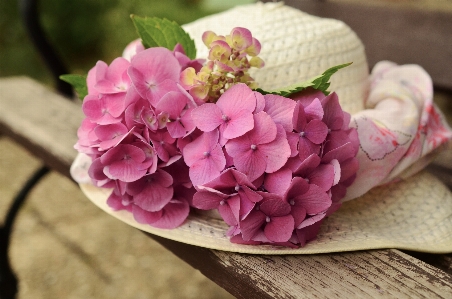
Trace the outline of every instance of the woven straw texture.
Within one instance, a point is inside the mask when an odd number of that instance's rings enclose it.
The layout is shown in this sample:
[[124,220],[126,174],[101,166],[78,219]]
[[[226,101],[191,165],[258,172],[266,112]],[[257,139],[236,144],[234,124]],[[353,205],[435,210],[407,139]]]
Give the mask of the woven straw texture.
[[364,100],[368,87],[368,68],[363,45],[354,32],[342,22],[337,20],[320,18],[312,16],[280,3],[262,3],[240,6],[225,12],[200,19],[182,27],[194,38],[199,58],[206,58],[208,54],[207,47],[203,44],[201,37],[204,31],[209,30],[221,35],[228,35],[233,27],[246,27],[260,41],[262,48],[260,56],[266,63],[263,69],[251,71],[251,74],[264,90],[270,90],[301,82],[321,74],[330,67],[346,63],[353,62],[351,66],[341,70],[332,77],[330,89],[337,92],[343,109],[352,114],[364,109]]
[[173,230],[164,230],[137,223],[133,218],[132,214],[126,211],[114,211],[105,203],[111,191],[88,184],[82,184],[81,189],[90,200],[106,212],[126,223],[141,230],[176,241],[213,249],[254,254],[308,254],[390,248],[394,248],[433,253],[446,253],[452,251],[452,196],[449,190],[433,176],[427,173],[421,173],[406,181],[373,189],[361,198],[345,203],[338,212],[327,218],[323,223],[317,239],[307,244],[304,248],[294,249],[264,245],[255,246],[232,244],[225,235],[228,226],[221,220],[207,216],[192,213],[183,225]]

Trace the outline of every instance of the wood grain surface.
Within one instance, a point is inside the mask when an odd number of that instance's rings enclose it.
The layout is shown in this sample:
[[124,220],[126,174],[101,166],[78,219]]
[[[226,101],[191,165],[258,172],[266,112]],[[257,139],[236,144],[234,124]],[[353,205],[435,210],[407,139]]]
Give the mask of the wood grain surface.
[[15,77],[11,78],[1,78],[0,83],[0,132],[10,137],[20,144],[50,167],[70,178],[69,168],[77,153],[73,147],[77,140],[76,132],[83,118],[81,106],[51,91],[37,82],[26,77]]

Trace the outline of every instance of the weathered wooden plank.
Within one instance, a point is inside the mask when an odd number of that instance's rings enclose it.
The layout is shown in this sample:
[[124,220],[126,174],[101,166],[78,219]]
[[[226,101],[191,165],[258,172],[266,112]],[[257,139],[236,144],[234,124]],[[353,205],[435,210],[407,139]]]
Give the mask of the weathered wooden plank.
[[452,3],[443,0],[442,4],[450,9],[427,9],[414,5],[403,5],[404,1],[383,1],[379,0],[363,1],[342,1],[286,0],[285,3],[306,12],[317,16],[342,20],[354,30],[364,43],[370,67],[380,60],[391,60],[401,64],[415,63],[424,67],[432,77],[436,86],[452,90],[452,82],[450,78],[450,71],[452,67],[452,12]]
[[[385,250],[305,256],[254,256],[216,251],[192,246],[153,236],[152,237],[214,281],[239,298],[319,298],[340,297],[345,298],[350,296],[395,298],[422,297],[452,297],[452,276],[436,268],[426,264],[397,250]],[[30,79],[21,77],[0,79],[0,133],[9,136],[27,148],[51,167],[68,176],[70,164],[76,153],[72,146],[76,140],[75,133],[83,117],[79,105],[66,100]],[[444,254],[443,264],[451,260]],[[435,255],[427,255],[433,260],[438,261]],[[289,294],[296,291],[297,296]]]
[[224,252],[199,248],[158,237],[150,236],[238,298],[448,298],[452,297],[452,276],[438,269],[397,250],[383,250],[316,255],[284,256],[273,256],[251,255]]
[[51,168],[69,177],[69,168],[76,155],[73,146],[77,140],[76,132],[83,118],[80,106],[67,100],[33,80],[25,77],[0,78],[0,133],[10,137],[22,145]]

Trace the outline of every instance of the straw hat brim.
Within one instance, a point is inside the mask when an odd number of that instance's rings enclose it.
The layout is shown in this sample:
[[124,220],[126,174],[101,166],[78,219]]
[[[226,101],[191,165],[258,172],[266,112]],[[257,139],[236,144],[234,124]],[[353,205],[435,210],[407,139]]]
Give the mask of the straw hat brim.
[[452,193],[438,179],[426,172],[422,172],[406,181],[402,181],[373,189],[360,198],[344,203],[339,211],[330,216],[323,222],[316,240],[311,241],[304,248],[292,249],[284,247],[265,245],[248,245],[232,244],[226,234],[228,227],[222,220],[195,213],[191,213],[188,218],[180,227],[171,230],[159,229],[136,222],[133,217],[132,213],[125,211],[113,211],[106,203],[111,190],[99,188],[89,184],[81,184],[81,189],[90,200],[107,213],[128,224],[143,231],[169,239],[189,244],[212,249],[253,254],[309,254],[392,248],[433,253],[445,253],[452,252]]

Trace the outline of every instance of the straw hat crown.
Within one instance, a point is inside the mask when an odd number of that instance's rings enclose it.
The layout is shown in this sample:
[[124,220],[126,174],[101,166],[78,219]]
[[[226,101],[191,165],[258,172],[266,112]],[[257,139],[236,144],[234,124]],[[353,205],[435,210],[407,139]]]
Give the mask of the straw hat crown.
[[320,18],[312,16],[279,2],[277,3],[262,3],[240,6],[220,14],[209,16],[183,26],[186,31],[194,38],[199,58],[204,58],[208,56],[208,50],[200,38],[206,28],[220,35],[228,35],[233,27],[244,27],[250,30],[262,45],[260,57],[265,61],[265,67],[250,73],[264,90],[269,90],[279,88],[303,81],[320,74],[330,67],[349,62],[354,62],[351,66],[341,70],[332,77],[330,90],[337,92],[343,108],[351,114],[364,109],[364,99],[367,91],[368,81],[368,68],[363,44],[352,30],[342,22],[337,20]]

